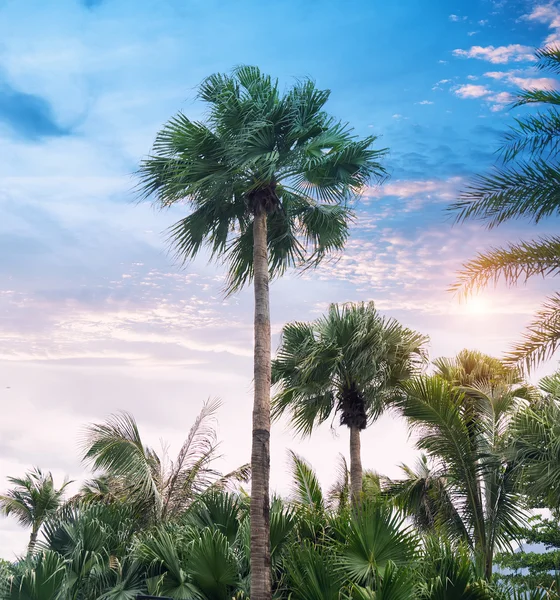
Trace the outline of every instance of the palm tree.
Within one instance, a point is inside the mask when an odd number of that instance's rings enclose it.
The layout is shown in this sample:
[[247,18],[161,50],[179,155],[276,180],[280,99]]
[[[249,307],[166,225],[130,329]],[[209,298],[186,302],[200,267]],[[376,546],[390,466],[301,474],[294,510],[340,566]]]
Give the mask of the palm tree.
[[310,435],[315,426],[327,421],[333,413],[340,413],[340,423],[350,428],[350,471],[351,493],[354,504],[360,498],[362,491],[363,470],[362,466],[360,432],[377,419],[398,391],[397,385],[419,371],[425,359],[424,346],[426,337],[402,326],[395,320],[382,317],[371,302],[366,304],[331,305],[327,315],[311,323],[294,322],[283,327],[280,347],[272,366],[272,379],[280,388],[273,401],[273,415],[277,418],[286,412],[290,413],[291,422],[297,432],[304,435]]
[[44,473],[37,467],[25,474],[24,478],[8,477],[8,481],[14,486],[4,495],[0,495],[0,513],[7,516],[12,515],[16,517],[20,524],[31,529],[28,551],[30,553],[34,550],[40,528],[48,517],[60,508],[65,490],[70,481],[66,480],[59,489],[55,487],[52,472]]
[[[479,355],[481,364],[477,367],[467,360],[478,354],[464,352],[457,360],[437,361],[439,374],[422,377],[402,383],[405,392],[400,402],[403,414],[409,421],[411,429],[418,434],[417,447],[428,455],[431,464],[426,461],[417,470],[407,469],[405,480],[393,483],[393,491],[401,505],[411,514],[422,511],[428,526],[430,521],[454,538],[466,542],[476,555],[486,579],[491,579],[495,550],[508,546],[518,533],[523,516],[518,490],[519,474],[511,452],[512,436],[512,420],[520,406],[520,398],[526,398],[526,388],[509,382],[509,376],[499,374],[507,369],[503,366],[496,371],[487,367],[495,364],[493,358]],[[462,367],[470,363],[473,372],[485,374],[478,380],[472,380]],[[471,385],[461,385],[469,380]]]
[[217,445],[215,427],[215,414],[220,405],[219,400],[211,400],[204,404],[175,460],[170,460],[165,449],[162,456],[143,444],[137,425],[132,415],[125,413],[110,416],[105,423],[88,425],[83,442],[84,460],[92,464],[95,470],[101,471],[101,476],[84,486],[84,499],[108,500],[107,486],[111,488],[110,493],[135,506],[139,514],[151,522],[165,521],[178,515],[201,493],[212,486],[219,486],[231,480],[246,481],[250,470],[247,465],[225,476],[221,475],[210,466],[216,458]]
[[[544,90],[529,89],[519,92],[514,106],[530,106],[536,104],[546,108],[530,116],[516,119],[516,123],[505,137],[501,150],[502,163],[488,175],[477,177],[450,209],[457,214],[457,222],[473,219],[482,220],[491,229],[509,220],[525,218],[536,224],[548,217],[555,217],[560,211],[560,164],[558,160],[558,150],[560,146],[560,93],[554,89]],[[465,264],[453,289],[466,294],[502,279],[509,285],[515,285],[534,276],[554,276],[560,274],[560,236],[549,236],[510,244],[505,247],[491,249]],[[560,345],[560,295],[554,293],[544,304],[520,341],[507,356],[510,361],[522,364],[529,368],[550,357]],[[537,51],[537,68],[547,70],[554,74],[560,74],[560,47],[548,47]]]
[[209,77],[199,86],[199,98],[208,105],[208,117],[205,123],[191,121],[181,113],[169,121],[156,138],[151,156],[142,162],[140,169],[140,190],[145,197],[153,196],[161,208],[185,201],[192,211],[171,228],[171,239],[179,257],[186,262],[206,247],[211,257],[225,261],[228,266],[228,289],[235,290],[254,280],[254,398],[251,464],[252,476],[251,494],[252,596],[255,600],[268,600],[270,596],[269,486],[270,388],[270,339],[269,280],[282,274],[288,267],[317,264],[328,252],[342,249],[348,234],[349,202],[372,178],[378,178],[385,173],[378,161],[386,151],[373,149],[375,137],[358,140],[348,125],[332,119],[323,109],[329,97],[329,91],[318,90],[312,81],[303,79],[282,95],[277,81],[263,74],[255,67],[243,66],[234,70],[232,75],[217,74]]

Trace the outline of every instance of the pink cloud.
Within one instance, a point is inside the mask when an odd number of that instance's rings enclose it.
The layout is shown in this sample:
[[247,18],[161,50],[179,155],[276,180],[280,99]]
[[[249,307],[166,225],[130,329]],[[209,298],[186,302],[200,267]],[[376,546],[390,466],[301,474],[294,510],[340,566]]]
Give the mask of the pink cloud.
[[488,61],[495,64],[505,64],[511,61],[514,62],[535,61],[534,51],[531,47],[518,44],[509,44],[511,45],[495,47],[491,45],[486,47],[480,46],[473,46],[468,50],[456,49],[452,52],[454,56],[469,58],[474,58]]
[[387,196],[395,196],[401,198],[409,198],[422,195],[429,198],[436,197],[443,199],[450,199],[456,197],[458,187],[462,181],[460,177],[453,177],[446,180],[399,180],[388,183],[380,187],[371,188],[366,195],[371,198],[379,198]]

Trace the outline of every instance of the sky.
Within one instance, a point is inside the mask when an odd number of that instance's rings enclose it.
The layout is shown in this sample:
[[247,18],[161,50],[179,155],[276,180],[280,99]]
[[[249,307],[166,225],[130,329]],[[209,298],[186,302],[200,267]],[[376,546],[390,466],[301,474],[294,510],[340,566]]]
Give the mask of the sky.
[[[278,0],[274,2],[197,0],[0,0],[0,435],[0,489],[8,488],[7,476],[18,476],[34,465],[52,471],[59,484],[66,475],[78,483],[87,474],[77,447],[85,425],[123,409],[134,414],[145,442],[158,448],[162,439],[176,452],[206,398],[219,397],[224,403],[218,414],[222,457],[217,466],[225,472],[249,461],[252,396],[252,290],[224,298],[224,269],[201,257],[183,269],[171,259],[164,230],[184,214],[183,206],[162,213],[136,201],[133,174],[162,124],[180,110],[193,119],[204,118],[204,108],[196,100],[196,87],[206,75],[253,63],[288,87],[294,78],[308,76],[332,92],[327,108],[332,115],[351,123],[359,136],[378,135],[377,147],[390,149],[384,163],[390,176],[382,187],[370,187],[356,205],[357,218],[344,254],[310,273],[290,273],[270,287],[274,349],[283,323],[317,318],[331,302],[374,300],[380,311],[430,336],[430,357],[451,356],[466,347],[500,355],[515,341],[553,284],[539,280],[515,289],[497,287],[464,304],[447,291],[461,265],[476,253],[508,241],[553,232],[554,222],[534,227],[521,221],[489,232],[476,222],[454,227],[445,210],[473,175],[492,166],[502,133],[522,109],[509,109],[517,87],[550,87],[556,84],[534,68],[533,48],[560,40],[560,4],[525,0],[404,0],[396,3],[376,0]],[[348,433],[333,421],[305,440],[293,437],[284,421],[274,425],[272,436],[272,489],[289,493],[288,448],[311,461],[325,487],[332,482],[339,453],[348,454]],[[416,454],[404,422],[386,415],[363,433],[363,466],[397,477],[400,462],[412,463]],[[0,520],[0,557],[12,559],[24,549],[28,533],[8,518]],[[557,362],[552,360],[540,372],[553,372]]]

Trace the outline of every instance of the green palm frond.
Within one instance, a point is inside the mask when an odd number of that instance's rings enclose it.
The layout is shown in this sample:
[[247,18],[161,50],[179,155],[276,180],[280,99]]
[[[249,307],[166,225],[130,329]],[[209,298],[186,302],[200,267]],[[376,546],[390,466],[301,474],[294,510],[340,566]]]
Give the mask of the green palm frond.
[[392,563],[398,566],[411,565],[416,555],[418,540],[412,529],[405,526],[403,516],[392,507],[378,500],[366,500],[351,516],[349,520],[339,522],[339,533],[345,541],[339,561],[339,568],[351,582],[361,586],[375,587],[376,579],[385,575],[385,569]]
[[184,201],[190,208],[189,214],[170,229],[170,242],[180,260],[189,261],[205,248],[212,258],[225,261],[228,269],[228,291],[234,291],[252,280],[252,224],[255,211],[265,210],[267,214],[271,277],[279,276],[289,267],[317,264],[327,253],[342,248],[348,235],[349,203],[369,181],[381,179],[386,173],[380,163],[386,151],[374,149],[375,137],[358,140],[348,126],[329,117],[323,110],[330,92],[317,89],[313,82],[306,79],[299,81],[285,94],[280,93],[278,83],[255,67],[245,66],[234,69],[231,75],[214,74],[201,83],[198,96],[208,107],[207,120],[203,123],[193,122],[180,112],[166,124],[157,136],[151,154],[140,165],[138,191],[141,198],[153,198],[156,205],[163,208]]
[[540,70],[545,70],[556,74],[560,74],[560,47],[557,45],[548,45],[543,48],[537,50],[535,54],[537,59],[536,67]]
[[300,546],[293,546],[286,561],[286,570],[290,595],[293,600],[340,600],[341,594],[345,579],[337,565],[335,556],[326,548],[308,543],[304,543]]
[[557,154],[560,143],[560,114],[556,109],[552,109],[548,112],[515,119],[516,125],[511,127],[504,137],[503,144],[500,149],[501,157],[504,162],[512,161],[524,153],[528,153],[532,157],[539,157],[550,158]]
[[512,167],[496,167],[490,175],[476,177],[471,184],[461,194],[459,200],[448,209],[456,213],[456,222],[462,222],[468,219],[483,220],[490,229],[510,220],[524,218],[538,224],[544,218],[556,215],[560,212],[560,166],[554,161],[550,162],[536,158],[530,162],[519,161],[517,165]]
[[560,238],[551,236],[532,241],[510,244],[504,248],[493,248],[478,256],[464,265],[457,282],[450,288],[454,291],[459,292],[463,295],[473,293],[491,283],[496,285],[501,278],[509,285],[515,285],[526,282],[530,278],[534,276],[557,276],[560,272]]
[[21,567],[20,572],[12,578],[7,589],[3,591],[2,596],[4,600],[61,600],[65,598],[66,588],[66,569],[64,559],[56,553],[48,551],[39,554],[33,561],[29,561]]
[[292,477],[292,500],[298,505],[307,509],[321,513],[325,510],[324,500],[322,490],[316,474],[309,463],[292,451],[289,452],[291,465]]
[[506,360],[515,365],[523,365],[528,371],[548,359],[553,355],[560,345],[560,294],[555,294],[546,301],[524,333],[521,341],[516,343],[512,349],[506,355]]

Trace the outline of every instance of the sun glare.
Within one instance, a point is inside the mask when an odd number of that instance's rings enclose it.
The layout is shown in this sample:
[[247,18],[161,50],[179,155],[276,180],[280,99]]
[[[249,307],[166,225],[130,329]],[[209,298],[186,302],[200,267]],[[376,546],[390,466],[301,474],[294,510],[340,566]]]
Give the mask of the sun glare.
[[480,297],[470,297],[466,303],[465,308],[467,313],[472,314],[476,314],[478,315],[487,313],[489,308],[488,303],[486,300]]

